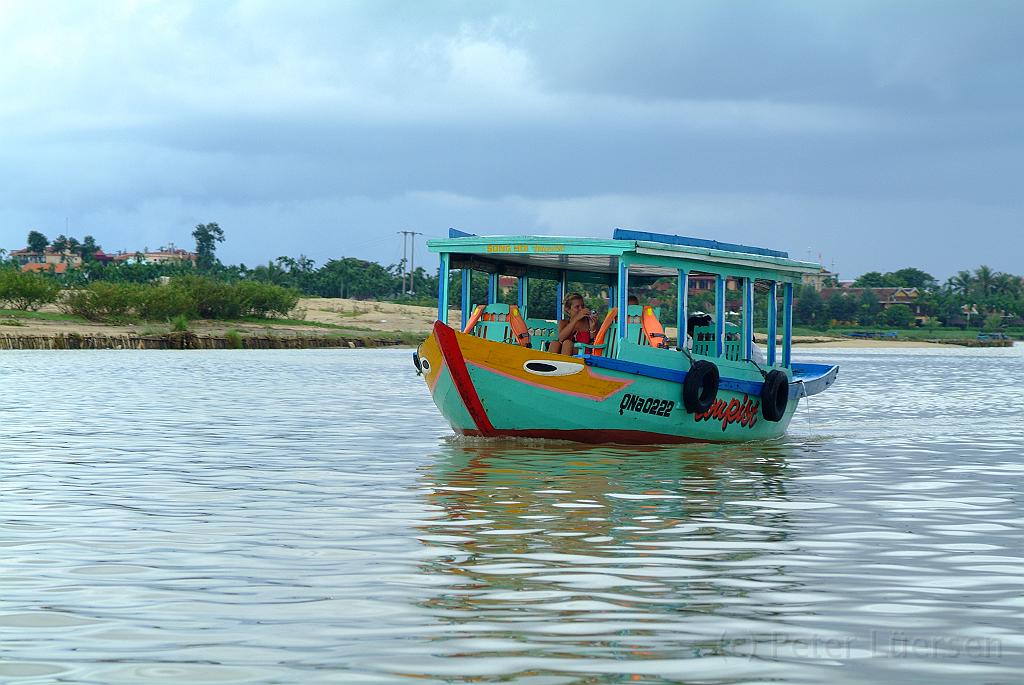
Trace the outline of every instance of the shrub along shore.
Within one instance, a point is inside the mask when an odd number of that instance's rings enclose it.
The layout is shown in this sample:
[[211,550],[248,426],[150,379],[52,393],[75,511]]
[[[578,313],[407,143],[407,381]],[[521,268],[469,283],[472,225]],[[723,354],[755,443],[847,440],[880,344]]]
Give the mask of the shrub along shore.
[[[295,289],[254,281],[227,282],[191,273],[146,284],[98,281],[84,286],[61,291],[49,278],[0,269],[0,309],[0,340],[0,349],[200,349],[362,347],[418,344],[428,333],[437,313],[433,306],[328,298],[304,298]],[[935,343],[994,346],[1009,345],[1008,341],[978,341],[974,332],[945,329],[821,330],[795,328],[796,342],[841,346],[903,346]],[[450,320],[457,320],[458,312],[452,312]]]
[[411,341],[399,334],[366,336],[327,335],[244,335],[237,331],[228,331],[225,335],[195,333],[186,331],[147,335],[129,334],[103,334],[59,333],[48,335],[25,335],[0,333],[0,350],[17,350],[150,349],[168,350],[205,349],[303,349],[326,348],[361,348],[411,345]]
[[100,281],[61,292],[52,281],[34,273],[24,273],[8,269],[0,273],[0,306],[10,307],[0,313],[0,325],[11,329],[0,329],[0,349],[206,349],[356,347],[408,344],[413,341],[408,335],[375,333],[323,323],[307,323],[299,317],[289,319],[297,310],[300,293],[295,289],[250,281],[226,282],[191,273],[152,283],[116,283]]
[[84,286],[61,291],[51,280],[34,274],[4,270],[0,272],[0,309],[0,333],[0,349],[232,349],[255,348],[372,347],[417,344],[424,335],[401,330],[388,331],[354,321],[361,313],[371,313],[369,306],[337,317],[338,321],[306,321],[298,290],[254,281],[228,282],[193,274],[147,283],[133,283],[97,281]]

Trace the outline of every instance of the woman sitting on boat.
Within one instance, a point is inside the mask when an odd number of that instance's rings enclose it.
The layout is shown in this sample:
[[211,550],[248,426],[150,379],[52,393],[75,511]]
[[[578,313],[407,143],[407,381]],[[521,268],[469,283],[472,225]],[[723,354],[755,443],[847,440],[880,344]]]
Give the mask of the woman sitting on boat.
[[563,300],[563,310],[566,317],[559,321],[558,339],[549,343],[548,352],[558,354],[571,355],[575,354],[575,343],[581,343],[585,344],[593,342],[597,327],[597,319],[595,314],[586,308],[583,297],[580,293],[571,293]]

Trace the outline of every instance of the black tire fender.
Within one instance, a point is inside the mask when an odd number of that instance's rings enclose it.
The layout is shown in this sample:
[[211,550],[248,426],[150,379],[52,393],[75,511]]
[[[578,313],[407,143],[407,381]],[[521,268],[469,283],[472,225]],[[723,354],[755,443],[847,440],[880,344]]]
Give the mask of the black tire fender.
[[762,413],[767,421],[777,422],[782,419],[787,409],[789,398],[789,382],[785,373],[778,369],[774,369],[768,373],[764,382],[761,395]]
[[715,403],[719,387],[720,375],[716,365],[710,361],[700,360],[693,363],[684,380],[682,393],[684,407],[688,413],[697,414],[705,412]]

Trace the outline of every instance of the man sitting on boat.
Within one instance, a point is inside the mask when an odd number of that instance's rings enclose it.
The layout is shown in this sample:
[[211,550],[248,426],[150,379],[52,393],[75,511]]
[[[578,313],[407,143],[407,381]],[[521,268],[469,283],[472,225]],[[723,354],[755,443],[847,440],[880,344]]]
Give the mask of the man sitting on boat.
[[563,300],[563,310],[566,317],[559,321],[558,339],[549,343],[548,352],[558,354],[571,355],[575,354],[575,343],[587,344],[593,342],[597,329],[597,315],[586,307],[582,294],[578,293],[571,293]]

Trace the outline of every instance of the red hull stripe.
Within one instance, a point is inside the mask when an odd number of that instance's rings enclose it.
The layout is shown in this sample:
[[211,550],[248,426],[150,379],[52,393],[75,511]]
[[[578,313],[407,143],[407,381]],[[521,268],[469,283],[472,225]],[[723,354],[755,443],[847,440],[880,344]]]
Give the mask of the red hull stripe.
[[454,384],[468,412],[478,428],[473,434],[489,437],[497,434],[489,419],[471,380],[465,360],[460,349],[453,329],[437,320],[434,325],[434,333]]
[[688,437],[656,433],[652,432],[609,429],[573,429],[569,430],[547,429],[529,429],[525,430],[503,429],[492,429],[492,433],[486,434],[482,431],[465,430],[461,433],[468,436],[521,438],[538,438],[596,444],[629,444],[640,445],[677,444],[707,442],[715,442]]

